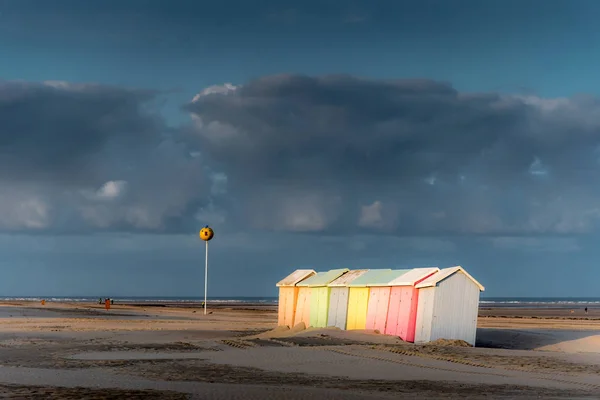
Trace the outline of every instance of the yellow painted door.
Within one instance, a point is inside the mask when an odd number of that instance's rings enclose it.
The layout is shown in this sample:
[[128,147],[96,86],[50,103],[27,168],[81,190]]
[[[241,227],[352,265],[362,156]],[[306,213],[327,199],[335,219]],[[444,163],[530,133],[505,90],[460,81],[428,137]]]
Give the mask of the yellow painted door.
[[368,309],[369,293],[369,288],[357,288],[357,305],[356,310],[355,329],[366,329],[366,322]]
[[346,330],[358,329],[365,329],[366,325],[367,310],[368,300],[369,288],[360,288],[350,288],[349,293],[348,304],[347,321]]

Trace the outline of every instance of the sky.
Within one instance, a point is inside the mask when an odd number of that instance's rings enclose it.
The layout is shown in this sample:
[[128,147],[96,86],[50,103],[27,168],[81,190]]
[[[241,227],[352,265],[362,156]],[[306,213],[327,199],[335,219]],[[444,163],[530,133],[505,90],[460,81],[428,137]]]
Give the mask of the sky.
[[600,242],[600,49],[599,2],[592,0],[464,0],[298,1],[102,0],[0,0],[0,296],[203,296],[204,281],[204,246],[197,233],[207,223],[216,231],[209,252],[209,296],[276,296],[275,283],[297,268],[397,268],[462,266],[486,287],[485,296],[520,296],[569,297],[598,296]]

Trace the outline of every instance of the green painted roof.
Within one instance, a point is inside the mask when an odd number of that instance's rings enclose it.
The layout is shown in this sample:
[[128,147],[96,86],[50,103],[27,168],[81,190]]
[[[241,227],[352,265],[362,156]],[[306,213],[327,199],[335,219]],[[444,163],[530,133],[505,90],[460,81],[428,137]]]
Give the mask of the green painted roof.
[[312,287],[325,286],[342,275],[343,274],[350,270],[345,268],[343,269],[339,269],[331,270],[324,272],[320,272],[298,283],[296,286],[301,287]]
[[402,270],[390,270],[389,272],[378,275],[371,280],[366,286],[390,286],[389,283],[393,280],[405,274],[412,269],[404,269]]
[[393,271],[390,269],[371,269],[366,272],[351,282],[347,287],[365,287],[369,285],[373,282],[378,282],[388,276]]

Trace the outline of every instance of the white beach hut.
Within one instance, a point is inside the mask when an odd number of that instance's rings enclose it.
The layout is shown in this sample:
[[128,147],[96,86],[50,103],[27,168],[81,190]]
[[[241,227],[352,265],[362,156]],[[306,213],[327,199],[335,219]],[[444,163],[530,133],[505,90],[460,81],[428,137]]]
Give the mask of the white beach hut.
[[450,339],[463,340],[473,346],[475,345],[480,292],[484,291],[484,287],[478,282],[461,267],[457,266],[439,271],[416,285],[418,292],[418,302],[415,335],[415,343],[423,343],[439,339]]

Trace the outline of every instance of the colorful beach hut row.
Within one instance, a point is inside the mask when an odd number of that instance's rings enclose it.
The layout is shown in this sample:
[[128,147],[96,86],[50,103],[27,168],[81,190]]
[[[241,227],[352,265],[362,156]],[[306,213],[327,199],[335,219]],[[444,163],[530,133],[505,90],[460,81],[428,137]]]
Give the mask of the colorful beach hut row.
[[313,327],[336,327],[346,330],[365,329],[399,337],[406,341],[420,343],[440,339],[462,339],[474,346],[480,293],[485,288],[461,267],[441,269],[435,267],[398,270],[386,269],[358,270],[338,269],[322,272],[307,269],[295,271],[277,284],[279,288],[279,304],[278,325],[292,327],[300,323]]

